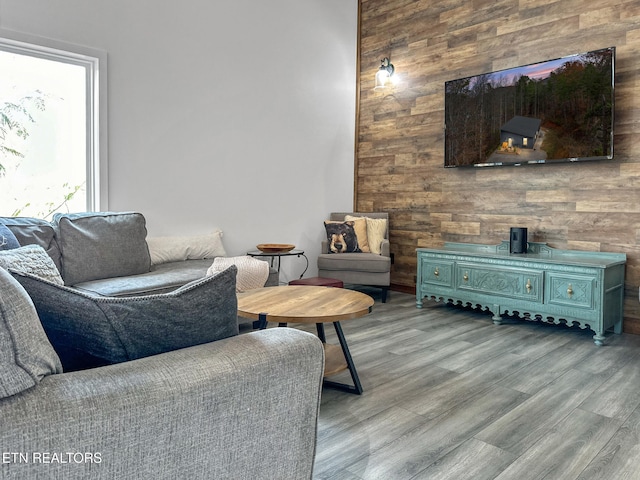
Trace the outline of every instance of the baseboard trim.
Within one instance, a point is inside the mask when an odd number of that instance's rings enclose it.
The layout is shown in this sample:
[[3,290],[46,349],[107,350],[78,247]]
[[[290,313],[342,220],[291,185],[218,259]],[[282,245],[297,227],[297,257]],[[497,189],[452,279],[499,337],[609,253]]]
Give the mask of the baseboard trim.
[[415,285],[411,286],[406,285],[394,284],[392,283],[390,286],[390,290],[405,293],[416,295],[416,289]]

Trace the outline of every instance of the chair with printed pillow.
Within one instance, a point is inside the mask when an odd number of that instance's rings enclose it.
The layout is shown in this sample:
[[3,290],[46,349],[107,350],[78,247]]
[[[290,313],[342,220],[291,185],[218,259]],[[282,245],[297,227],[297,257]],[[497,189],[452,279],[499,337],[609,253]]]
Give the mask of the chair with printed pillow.
[[321,254],[317,257],[318,276],[337,279],[346,284],[380,287],[382,291],[382,302],[385,303],[390,284],[391,257],[390,255],[388,213],[384,212],[372,213],[342,212],[335,212],[330,214],[329,220],[325,221],[326,240],[322,241]]

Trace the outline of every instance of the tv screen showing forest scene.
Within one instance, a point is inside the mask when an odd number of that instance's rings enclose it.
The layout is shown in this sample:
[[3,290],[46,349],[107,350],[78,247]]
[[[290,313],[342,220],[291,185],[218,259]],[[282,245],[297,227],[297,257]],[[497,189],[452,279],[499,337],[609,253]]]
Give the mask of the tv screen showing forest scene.
[[613,159],[614,75],[615,47],[598,50],[547,61],[445,82],[445,167],[516,165],[607,159]]

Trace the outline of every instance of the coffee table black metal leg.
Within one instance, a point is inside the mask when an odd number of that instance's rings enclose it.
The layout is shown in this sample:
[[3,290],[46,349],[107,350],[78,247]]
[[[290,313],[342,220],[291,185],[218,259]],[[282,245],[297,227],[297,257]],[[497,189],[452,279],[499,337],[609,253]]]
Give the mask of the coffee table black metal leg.
[[[257,322],[257,328],[261,330],[267,328],[267,313],[259,313],[259,318]],[[256,326],[254,323],[254,328],[256,328]]]
[[334,327],[342,349],[353,383],[353,385],[349,385],[341,383],[330,381],[326,379],[324,381],[324,385],[329,387],[334,388],[351,393],[355,393],[361,395],[363,391],[356,368],[350,353],[347,342],[340,324],[340,322],[333,322]]
[[316,323],[316,325],[318,337],[322,342],[322,343],[326,343],[326,339],[324,329],[324,325],[321,323]]

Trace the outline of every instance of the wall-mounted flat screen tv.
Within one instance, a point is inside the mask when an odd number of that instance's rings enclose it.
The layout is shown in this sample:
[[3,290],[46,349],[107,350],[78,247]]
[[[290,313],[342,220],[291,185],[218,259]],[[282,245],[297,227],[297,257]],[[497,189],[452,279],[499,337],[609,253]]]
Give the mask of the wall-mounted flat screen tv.
[[613,159],[614,74],[615,47],[611,47],[542,62],[445,82],[445,167],[519,165]]

